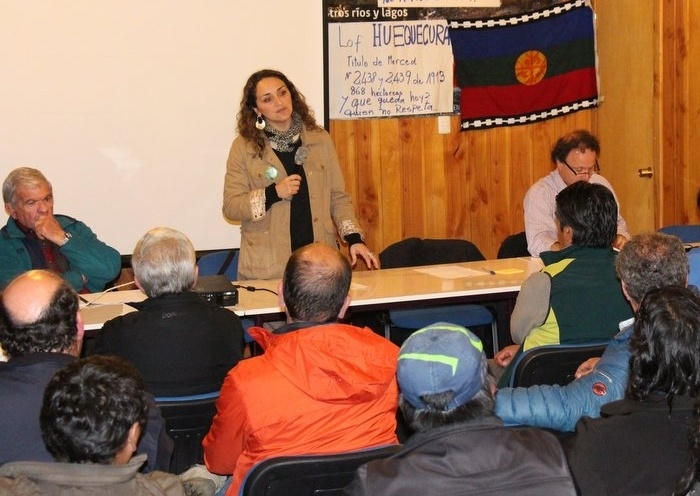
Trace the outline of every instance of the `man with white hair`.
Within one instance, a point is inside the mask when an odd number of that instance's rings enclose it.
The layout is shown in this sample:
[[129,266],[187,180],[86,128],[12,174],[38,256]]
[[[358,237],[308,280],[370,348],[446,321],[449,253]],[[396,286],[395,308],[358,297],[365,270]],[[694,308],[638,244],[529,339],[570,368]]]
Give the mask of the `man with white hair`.
[[119,252],[98,239],[96,235],[83,223],[69,216],[54,214],[54,198],[51,184],[38,169],[21,167],[10,172],[3,183],[3,201],[9,218],[6,225],[0,230],[0,288],[5,287],[14,277],[30,269],[46,269],[60,274],[76,291],[95,292],[102,291],[106,284],[118,277],[121,266],[121,260]]
[[188,396],[218,391],[228,371],[242,358],[244,343],[241,322],[233,312],[207,302],[192,290],[197,278],[195,251],[191,242],[182,232],[166,227],[158,227],[150,230],[136,243],[132,256],[135,284],[149,297],[142,302],[130,304],[139,310],[105,322],[89,353],[118,355],[135,365],[143,377],[147,389],[156,397]]

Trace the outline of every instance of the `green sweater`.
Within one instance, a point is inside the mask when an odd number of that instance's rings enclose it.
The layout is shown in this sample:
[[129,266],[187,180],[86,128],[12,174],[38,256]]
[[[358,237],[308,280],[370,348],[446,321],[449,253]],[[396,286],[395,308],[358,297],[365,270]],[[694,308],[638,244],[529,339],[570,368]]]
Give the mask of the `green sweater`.
[[578,343],[611,339],[618,331],[618,323],[632,317],[632,310],[622,292],[620,283],[616,276],[615,267],[616,252],[611,249],[588,248],[572,245],[563,250],[546,252],[540,254],[545,266],[541,271],[550,277],[549,308],[545,321],[539,326],[532,329],[524,342],[524,351],[539,346],[568,343]]

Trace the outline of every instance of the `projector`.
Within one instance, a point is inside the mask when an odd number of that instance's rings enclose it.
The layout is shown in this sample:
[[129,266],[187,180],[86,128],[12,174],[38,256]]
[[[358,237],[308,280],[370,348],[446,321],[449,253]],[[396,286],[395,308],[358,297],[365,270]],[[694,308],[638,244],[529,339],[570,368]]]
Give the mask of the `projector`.
[[238,303],[238,292],[226,275],[213,275],[209,276],[199,276],[193,289],[200,297],[213,304],[221,307],[234,306]]

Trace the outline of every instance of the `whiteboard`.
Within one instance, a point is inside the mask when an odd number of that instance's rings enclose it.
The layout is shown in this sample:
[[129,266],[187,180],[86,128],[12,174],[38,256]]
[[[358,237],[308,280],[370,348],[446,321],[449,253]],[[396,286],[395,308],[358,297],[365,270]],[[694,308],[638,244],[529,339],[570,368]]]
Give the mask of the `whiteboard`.
[[[298,2],[283,0],[0,0],[0,182],[14,167],[31,166],[40,169],[54,185],[55,211],[83,220],[103,240],[125,254],[130,254],[137,240],[152,226],[170,226],[190,236],[197,250],[228,248],[240,244],[240,227],[226,222],[221,212],[225,162],[235,131],[235,122],[244,83],[252,72],[266,67],[283,71],[306,96],[319,122],[323,122],[323,57],[321,0]],[[7,217],[3,210],[1,219],[3,226]]]

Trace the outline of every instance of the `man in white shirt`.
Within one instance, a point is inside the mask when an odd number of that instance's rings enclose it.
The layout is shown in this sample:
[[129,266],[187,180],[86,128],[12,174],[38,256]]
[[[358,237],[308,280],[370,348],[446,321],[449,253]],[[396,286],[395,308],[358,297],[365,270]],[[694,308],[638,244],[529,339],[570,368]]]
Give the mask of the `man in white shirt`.
[[556,195],[567,186],[578,181],[585,181],[596,184],[602,184],[612,192],[618,205],[617,235],[612,246],[619,250],[630,237],[626,223],[620,213],[619,202],[611,185],[599,172],[598,156],[600,152],[599,140],[587,130],[576,130],[559,138],[551,151],[551,158],[555,168],[552,172],[535,183],[527,192],[524,199],[525,228],[529,253],[533,256],[539,256],[540,252],[560,249],[557,239],[554,219]]

